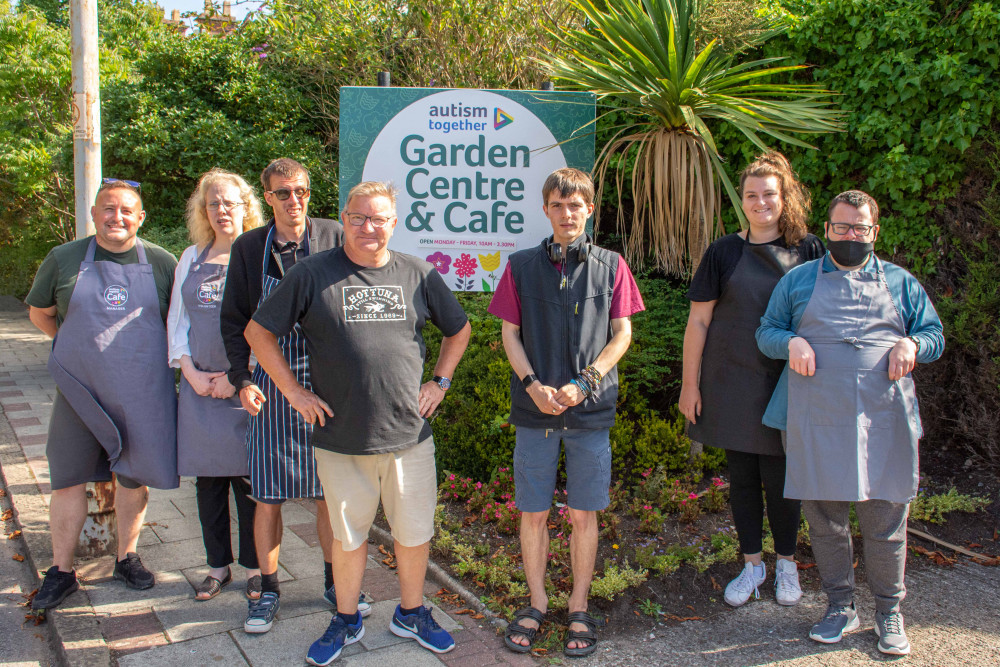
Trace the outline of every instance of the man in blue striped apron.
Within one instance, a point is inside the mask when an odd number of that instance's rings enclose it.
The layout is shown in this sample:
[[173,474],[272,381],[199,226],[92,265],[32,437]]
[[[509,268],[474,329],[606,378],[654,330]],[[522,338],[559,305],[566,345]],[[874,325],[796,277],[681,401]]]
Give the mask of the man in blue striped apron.
[[[261,599],[251,600],[244,630],[258,634],[270,630],[281,592],[278,583],[278,560],[283,526],[281,509],[285,499],[314,498],[317,506],[317,530],[325,561],[324,597],[334,604],[331,552],[333,538],[311,445],[312,427],[293,410],[262,368],[250,369],[250,349],[242,333],[253,314],[291,267],[309,255],[342,245],[343,229],[338,221],[307,217],[311,183],[306,168],[294,160],[282,158],[272,161],[260,175],[265,199],[275,215],[268,225],[242,234],[233,244],[223,300],[220,326],[230,366],[229,380],[238,390],[242,405],[251,414],[247,434],[251,492],[258,504],[254,524],[255,541],[261,573]],[[298,328],[280,339],[281,351],[301,383],[310,386],[309,362],[301,332]]]
[[767,425],[786,432],[786,497],[801,499],[816,563],[829,604],[826,614],[810,631],[811,640],[833,644],[860,625],[854,602],[854,561],[849,521],[850,505],[853,501],[863,537],[866,575],[876,603],[875,626],[881,653],[907,655],[910,649],[899,608],[905,594],[906,527],[909,503],[917,495],[919,438],[923,435],[911,372],[917,363],[936,361],[945,349],[942,325],[927,294],[917,280],[905,270],[877,257],[872,250],[879,231],[877,202],[865,192],[848,191],[836,196],[829,207],[826,231],[828,255],[791,269],[777,284],[755,338],[765,356],[789,360],[762,421]]

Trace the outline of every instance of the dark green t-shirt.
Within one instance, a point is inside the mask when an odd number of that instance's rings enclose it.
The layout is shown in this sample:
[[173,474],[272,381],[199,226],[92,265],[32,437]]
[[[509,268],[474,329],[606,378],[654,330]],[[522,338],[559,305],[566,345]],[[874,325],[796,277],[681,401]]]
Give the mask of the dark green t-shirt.
[[[47,308],[56,305],[59,325],[64,320],[76,282],[80,266],[84,259],[92,236],[59,245],[51,250],[37,271],[30,291],[25,300],[28,305],[38,308]],[[166,321],[175,268],[177,260],[171,253],[152,243],[143,241],[148,263],[152,266],[160,307],[161,318]],[[122,265],[138,263],[138,255],[135,247],[122,253],[112,253],[97,245],[94,261],[109,261]]]

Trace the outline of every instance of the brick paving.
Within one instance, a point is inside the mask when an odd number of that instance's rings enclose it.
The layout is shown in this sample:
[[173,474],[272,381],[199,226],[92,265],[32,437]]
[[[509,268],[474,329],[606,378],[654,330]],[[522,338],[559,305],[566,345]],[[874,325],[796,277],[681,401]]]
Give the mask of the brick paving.
[[[249,637],[241,630],[247,604],[243,593],[245,578],[240,567],[233,565],[233,582],[216,598],[206,602],[195,602],[193,586],[207,574],[195,500],[194,479],[184,478],[178,490],[152,490],[139,550],[147,566],[157,574],[157,586],[147,591],[132,591],[112,579],[112,556],[77,562],[82,588],[49,618],[63,645],[62,656],[68,664],[98,664],[109,661],[127,664],[140,659],[142,665],[202,664],[206,661],[254,665],[291,663],[304,659],[309,643],[322,633],[330,619],[330,608],[321,600],[323,561],[314,523],[315,507],[310,501],[288,502],[279,572],[282,582],[281,610],[272,631],[261,637]],[[51,342],[34,328],[25,313],[0,310],[0,401],[4,418],[13,430],[32,488],[21,485],[12,499],[19,512],[36,569],[46,569],[52,560],[47,531],[50,488],[44,445],[55,387],[45,367]],[[436,619],[454,635],[458,647],[450,654],[438,656],[388,632],[387,622],[399,598],[396,573],[381,563],[384,557],[372,543],[364,588],[376,603],[363,640],[336,661],[345,664],[444,664],[452,666],[532,663],[531,657],[507,655],[491,624],[434,606]],[[441,586],[428,580],[424,593],[432,597]],[[29,497],[41,498],[41,503],[28,502]],[[234,542],[236,526],[233,507]]]

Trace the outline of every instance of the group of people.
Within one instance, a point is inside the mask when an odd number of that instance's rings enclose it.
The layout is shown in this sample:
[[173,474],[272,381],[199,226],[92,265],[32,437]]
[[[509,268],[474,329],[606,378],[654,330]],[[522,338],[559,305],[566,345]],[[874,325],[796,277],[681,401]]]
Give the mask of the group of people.
[[927,294],[911,273],[874,255],[879,229],[879,206],[869,194],[854,189],[836,195],[829,204],[825,225],[826,246],[806,230],[811,198],[783,155],[769,152],[748,165],[741,174],[740,188],[747,229],[716,240],[705,253],[688,290],[691,308],[684,340],[682,389],[679,404],[694,440],[727,450],[731,511],[745,563],[742,572],[725,587],[724,601],[736,607],[757,596],[768,575],[761,552],[765,507],[776,554],[774,573],[776,602],[795,606],[802,596],[795,554],[801,515],[807,519],[812,550],[828,601],[827,613],[810,629],[811,640],[834,644],[860,625],[854,599],[854,562],[849,513],[853,502],[864,542],[866,575],[876,603],[875,626],[880,652],[902,656],[911,652],[899,606],[905,595],[906,522],[909,502],[917,495],[918,441],[922,433],[911,372],[917,363],[936,361],[945,349],[942,325]]
[[[284,501],[314,498],[325,575],[321,594],[335,609],[328,628],[309,648],[307,662],[326,666],[363,635],[371,604],[362,589],[369,531],[381,501],[394,541],[401,595],[388,629],[438,654],[456,646],[422,601],[437,495],[434,443],[428,419],[444,400],[471,334],[468,318],[438,272],[427,261],[388,249],[397,222],[395,189],[388,183],[363,182],[350,189],[339,221],[308,217],[310,174],[301,164],[284,157],[268,164],[260,177],[266,203],[274,213],[268,222],[253,189],[240,175],[216,169],[202,175],[186,207],[191,241],[179,260],[136,235],[145,217],[139,183],[106,178],[92,209],[96,235],[55,247],[41,265],[27,299],[32,322],[55,339],[48,365],[57,385],[47,445],[52,491],[50,518],[54,558],[32,607],[52,609],[78,588],[73,553],[86,516],[86,482],[117,480],[118,553],[113,576],[134,589],[153,587],[156,579],[136,554],[149,488],[176,488],[181,475],[194,477],[209,573],[196,588],[195,600],[210,600],[232,581],[235,559],[246,571],[247,633],[267,633],[280,609],[278,567]],[[766,579],[761,540],[765,502],[775,542],[778,603],[795,604],[801,596],[794,556],[802,501],[830,610],[809,636],[830,643],[857,626],[847,505],[856,500],[878,612],[879,649],[907,653],[901,615],[906,509],[915,492],[918,416],[909,370],[940,355],[944,342],[934,309],[913,276],[873,255],[879,208],[869,196],[851,191],[834,198],[825,228],[829,247],[805,231],[810,199],[782,155],[768,153],[746,168],[740,183],[749,229],[712,243],[692,282],[680,408],[690,421],[692,438],[728,450],[733,516],[747,564],[724,595],[731,605],[744,604]],[[523,563],[531,600],[507,628],[503,642],[512,652],[530,652],[547,617],[548,522],[561,454],[565,456],[573,580],[565,654],[584,657],[597,649],[597,623],[587,610],[598,545],[597,512],[609,505],[611,442],[618,392],[617,364],[632,342],[631,316],[645,308],[635,280],[621,255],[595,245],[585,228],[594,207],[594,184],[586,173],[565,167],[544,181],[542,209],[553,230],[540,244],[511,254],[488,310],[502,320],[502,340],[511,368],[511,423],[516,426],[514,469]],[[424,328],[430,321],[444,334],[431,381],[424,382]],[[234,559],[228,510],[231,491],[237,508],[239,547]]]

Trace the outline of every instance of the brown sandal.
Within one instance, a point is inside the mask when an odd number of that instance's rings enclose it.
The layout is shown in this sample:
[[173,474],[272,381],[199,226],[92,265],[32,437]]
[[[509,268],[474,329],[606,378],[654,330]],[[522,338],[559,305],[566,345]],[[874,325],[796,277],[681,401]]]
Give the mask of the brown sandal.
[[232,581],[232,574],[230,569],[224,579],[220,580],[211,576],[207,576],[200,585],[195,588],[195,599],[199,601],[206,601],[211,599],[218,595],[224,587]]

